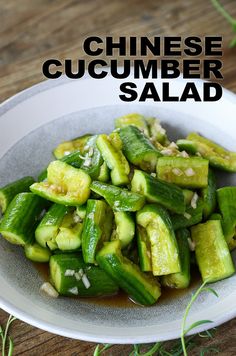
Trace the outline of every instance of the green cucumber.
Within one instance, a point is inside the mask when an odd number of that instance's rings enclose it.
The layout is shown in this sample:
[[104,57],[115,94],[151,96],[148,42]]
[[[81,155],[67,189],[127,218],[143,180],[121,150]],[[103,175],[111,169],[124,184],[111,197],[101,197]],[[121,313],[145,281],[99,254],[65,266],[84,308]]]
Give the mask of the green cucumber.
[[235,248],[236,246],[236,187],[224,187],[217,190],[217,198],[219,209],[221,213],[222,217],[222,224],[224,235],[228,245],[231,250]]
[[39,183],[34,183],[30,188],[33,193],[56,203],[61,204],[72,206],[81,205],[85,203],[89,197],[90,191],[89,186],[90,188],[91,179],[89,175],[82,170],[73,167],[65,163],[58,160],[50,163],[47,170],[47,180]]
[[97,142],[97,146],[104,160],[111,171],[111,179],[113,184],[116,185],[120,186],[121,185],[125,185],[129,183],[129,178],[128,176],[130,172],[129,164],[126,159],[121,150],[116,148],[112,143],[112,141],[107,135],[103,134],[98,136]]
[[161,277],[161,284],[168,287],[180,289],[189,287],[190,281],[190,254],[188,240],[190,238],[190,234],[188,230],[186,229],[181,229],[176,231],[176,238],[178,245],[179,251],[179,255],[181,267],[181,271],[180,272],[167,275]]
[[[59,228],[62,222],[64,217],[68,211],[68,207],[58,204],[53,204],[50,208],[46,213],[40,223],[37,227],[35,231],[35,237],[38,244],[42,247],[47,247],[49,242],[50,247],[50,241],[51,243],[55,242],[56,237],[59,231]],[[57,246],[55,243],[55,248],[57,248]]]
[[209,283],[218,281],[228,277],[234,274],[235,270],[228,246],[223,234],[220,220],[210,220],[204,223],[196,225],[191,228],[191,237],[195,244],[195,252],[197,261],[201,274],[203,281]]
[[99,174],[97,178],[98,181],[103,182],[108,182],[110,179],[110,172],[109,168],[106,163],[107,162],[103,162],[103,163],[100,167]]
[[151,248],[152,270],[153,274],[156,276],[164,275],[172,273],[180,272],[180,264],[178,247],[169,214],[165,209],[160,206],[156,204],[151,204],[144,206],[141,210],[137,212],[136,218],[137,224],[141,226],[146,229],[147,235],[150,242]]
[[114,215],[116,228],[113,232],[111,238],[111,240],[119,239],[120,241],[122,249],[123,248],[127,247],[133,239],[135,235],[135,223],[131,213],[123,211],[119,211],[121,212],[114,212]]
[[153,117],[152,117],[145,118],[145,119],[148,125],[149,131],[149,135],[152,141],[157,148],[159,146],[155,144],[158,143],[164,146],[166,146],[170,143],[166,134],[166,130],[160,125],[160,121],[157,119]]
[[184,196],[182,190],[178,187],[170,183],[157,179],[150,175],[146,173],[139,170],[135,170],[134,175],[131,182],[131,191],[138,193],[143,194],[148,202],[154,203],[158,203],[162,205],[171,211],[175,212],[182,215],[185,211],[185,205]]
[[26,244],[24,247],[25,256],[30,260],[34,262],[38,262],[43,263],[49,262],[51,254],[50,250],[47,248],[45,248],[36,243],[32,244]]
[[147,137],[149,134],[149,132],[147,124],[144,116],[136,113],[132,113],[118,118],[115,121],[115,126],[116,128],[120,128],[125,127],[131,125],[137,127],[141,132],[142,130]]
[[149,238],[146,229],[139,225],[137,225],[136,229],[138,230],[136,231],[137,237],[137,243],[138,249],[139,261],[140,267],[143,272],[151,272],[152,270],[151,248],[151,246]]
[[102,247],[104,242],[109,240],[111,235],[112,226],[113,218],[113,214],[111,209],[105,202],[101,200],[97,200],[89,199],[87,202],[86,216],[84,222],[82,237],[82,249],[84,261],[87,263],[95,263],[95,256],[98,250]]
[[203,199],[199,198],[196,204],[196,208],[190,207],[192,206],[187,207],[185,212],[183,215],[177,214],[175,214],[171,215],[172,227],[173,225],[174,230],[185,228],[192,226],[201,222],[203,217],[203,210],[204,206]]
[[187,189],[182,189],[183,194],[184,196],[185,204],[186,206],[190,205],[192,199],[194,195],[194,191]]
[[53,153],[56,158],[56,159],[60,159],[76,150],[79,150],[82,154],[88,140],[92,135],[90,134],[86,134],[82,136],[74,139],[70,141],[65,141],[61,143],[54,149]]
[[202,196],[204,203],[203,212],[203,216],[205,220],[213,213],[216,207],[216,179],[213,171],[210,168],[208,176],[208,185],[207,187],[202,189],[200,193],[201,197]]
[[180,139],[176,141],[176,145],[177,145],[179,150],[181,151],[185,151],[190,154],[194,155],[198,152],[196,143],[190,140],[182,139]]
[[85,219],[87,206],[86,204],[78,206],[76,208],[76,213],[81,220],[81,222]]
[[159,179],[175,184],[181,187],[192,188],[205,188],[208,183],[208,167],[209,161],[199,157],[192,157],[188,158],[180,157],[162,157],[158,159],[157,166],[157,175]]
[[0,208],[3,214],[6,210],[13,198],[19,193],[23,192],[27,192],[29,191],[29,187],[34,183],[34,179],[31,177],[27,176],[20,179],[5,186],[1,188],[0,189]]
[[200,154],[200,155],[208,160],[209,160],[209,164],[213,167],[226,171],[232,172],[236,172],[236,153],[223,148],[219,145],[212,141],[196,133],[191,133],[187,136],[187,140],[193,141],[197,148],[197,150]]
[[[60,295],[69,296],[89,297],[106,296],[117,294],[119,288],[116,283],[110,278],[108,274],[99,267],[85,264],[83,260],[82,256],[79,252],[78,254],[61,254],[53,255],[50,259],[50,278],[53,284]],[[82,275],[85,276],[87,283],[83,283]]]
[[56,244],[60,250],[65,251],[71,251],[76,250],[81,246],[81,242],[83,225],[80,218],[77,214],[75,210],[71,209],[71,210],[67,212],[63,219],[59,228],[59,230],[55,239]]
[[131,192],[125,189],[104,183],[99,182],[97,181],[93,181],[90,187],[91,190],[96,193],[103,197],[112,208],[115,211],[136,211],[142,208],[145,202],[145,197],[139,194]]
[[150,172],[154,172],[156,167],[157,161],[161,154],[154,146],[150,141],[137,127],[133,126],[127,126],[120,129],[119,134],[122,141],[123,151],[125,155],[129,162],[141,168],[142,170]]
[[100,169],[103,163],[104,162],[101,154],[96,144],[98,136],[94,135],[88,139],[85,147],[84,148],[84,158],[80,167],[82,169],[93,179],[97,179],[100,174]]
[[142,305],[151,305],[155,303],[161,295],[161,291],[158,282],[152,277],[146,274],[140,270],[138,266],[122,255],[121,248],[119,240],[115,240],[106,244],[98,253],[96,259],[98,264],[103,270],[107,272],[114,281],[116,283],[129,295],[132,300]]
[[4,238],[13,244],[20,245],[31,244],[34,240],[34,232],[37,225],[41,217],[42,212],[47,205],[47,202],[41,198],[31,193],[20,193],[15,196],[9,205],[0,223],[0,232]]

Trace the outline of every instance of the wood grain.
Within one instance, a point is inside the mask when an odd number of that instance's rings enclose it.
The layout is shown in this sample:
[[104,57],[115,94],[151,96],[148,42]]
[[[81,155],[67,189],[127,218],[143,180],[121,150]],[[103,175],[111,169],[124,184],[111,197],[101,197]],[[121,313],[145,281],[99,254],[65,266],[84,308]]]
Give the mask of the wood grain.
[[[44,80],[41,69],[43,63],[47,58],[71,59],[86,58],[81,46],[83,41],[87,36],[96,35],[104,37],[108,35],[116,37],[123,35],[129,36],[192,35],[197,35],[202,37],[206,35],[223,35],[224,41],[223,72],[224,76],[223,85],[236,93],[236,49],[229,49],[228,44],[232,37],[231,27],[215,10],[210,1],[202,0],[197,1],[175,0],[164,1],[158,0],[131,0],[127,1],[113,0],[70,0],[66,1],[60,0],[0,0],[0,102],[20,91],[34,84]],[[65,356],[86,355],[92,355],[95,348],[94,344],[61,337],[37,329],[18,320],[11,327],[10,334],[14,340],[15,348],[14,354],[28,356],[61,355]],[[220,348],[220,355],[236,356],[236,319],[227,323],[218,327],[215,338],[207,341],[200,337],[195,337],[196,347],[191,351],[191,355],[198,355],[202,346],[216,346]],[[130,345],[124,346],[118,345],[107,351],[106,355],[128,355],[131,349]],[[236,5],[235,0],[221,0],[227,10],[236,18]],[[0,324],[4,325],[8,316],[4,311],[0,311]],[[214,350],[207,355],[215,355]]]

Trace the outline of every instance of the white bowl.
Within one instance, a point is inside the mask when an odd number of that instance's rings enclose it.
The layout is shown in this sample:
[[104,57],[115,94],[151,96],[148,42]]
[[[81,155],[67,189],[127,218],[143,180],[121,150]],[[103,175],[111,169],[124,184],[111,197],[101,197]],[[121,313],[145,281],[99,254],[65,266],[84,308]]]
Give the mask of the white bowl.
[[[222,100],[215,103],[196,103],[191,101],[184,103],[154,103],[149,100],[145,103],[124,104],[119,98],[119,87],[122,81],[115,80],[109,76],[103,80],[94,80],[86,77],[82,80],[69,80],[65,78],[45,82],[35,86],[11,98],[0,106],[0,186],[26,175],[37,175],[40,171],[52,158],[51,151],[58,142],[89,132],[95,133],[112,131],[115,117],[132,112],[138,112],[160,118],[173,139],[185,136],[189,131],[196,130],[228,148],[236,151],[236,96],[224,89]],[[185,307],[196,285],[181,297],[162,301],[155,306],[148,308],[141,307],[127,308],[103,306],[85,301],[64,298],[50,299],[40,295],[38,290],[43,280],[24,256],[20,247],[14,246],[1,239],[0,244],[0,305],[3,309],[30,324],[53,333],[73,338],[98,342],[121,343],[145,343],[176,338],[180,337],[180,326]],[[213,324],[201,326],[197,331],[218,325],[236,316],[236,275],[213,285],[219,295],[218,299],[210,294],[202,293],[192,308],[189,323],[202,319],[211,319]],[[180,93],[185,81],[181,78],[171,82],[171,90],[173,95]],[[221,174],[220,185],[236,184],[235,174]],[[144,80],[136,80],[140,92],[144,84]],[[202,81],[197,80],[196,85],[201,91]],[[156,83],[159,89],[162,82],[159,79]],[[134,81],[131,77],[128,81]]]

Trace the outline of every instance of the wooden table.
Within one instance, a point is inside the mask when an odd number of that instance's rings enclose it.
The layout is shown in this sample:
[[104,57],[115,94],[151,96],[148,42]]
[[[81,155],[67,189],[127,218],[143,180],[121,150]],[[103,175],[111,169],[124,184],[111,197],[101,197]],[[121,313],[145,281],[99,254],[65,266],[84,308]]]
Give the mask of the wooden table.
[[[201,0],[171,0],[167,1],[155,0],[131,0],[127,1],[113,0],[70,0],[66,1],[60,0],[10,0],[6,1],[0,0],[0,102],[14,94],[34,84],[44,80],[41,70],[42,64],[47,58],[84,58],[85,56],[81,48],[84,38],[91,35],[105,36],[110,35],[116,37],[122,35],[130,36],[189,35],[224,35],[224,55],[223,59],[224,67],[223,72],[224,76],[223,85],[236,93],[236,48],[231,50],[227,47],[232,35],[230,26],[212,6],[211,1]],[[48,355],[92,355],[96,345],[54,335],[35,328],[20,321],[15,321],[10,332],[15,344],[15,355],[39,356]],[[218,328],[215,339],[208,341],[196,336],[197,346],[191,351],[191,355],[198,355],[202,346],[213,345],[219,347],[222,355],[236,355],[236,318]],[[131,346],[118,346],[112,348],[107,354],[112,355],[128,355]],[[235,0],[222,0],[223,4],[232,15],[236,17],[236,5]],[[4,325],[8,316],[4,311],[0,311],[0,324]],[[216,354],[212,350],[211,355]]]

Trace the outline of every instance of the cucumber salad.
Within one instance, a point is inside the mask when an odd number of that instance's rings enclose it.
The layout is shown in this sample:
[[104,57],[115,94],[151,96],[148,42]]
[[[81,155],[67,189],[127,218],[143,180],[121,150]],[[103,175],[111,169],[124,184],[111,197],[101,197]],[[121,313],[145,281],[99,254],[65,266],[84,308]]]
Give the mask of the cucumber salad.
[[191,265],[197,266],[204,282],[215,282],[231,276],[235,271],[230,251],[236,247],[236,186],[217,188],[215,170],[236,172],[236,153],[227,150],[208,139],[194,132],[174,142],[170,142],[165,130],[157,119],[134,113],[115,119],[115,130],[109,134],[88,134],[59,144],[53,151],[55,158],[40,174],[36,182],[32,177],[25,177],[0,188],[0,206],[2,213],[0,224],[0,235],[13,244],[20,245],[24,248],[25,256],[31,261],[49,264],[50,279],[41,286],[42,290],[52,297],[63,296],[96,297],[116,295],[121,289],[137,304],[148,306],[156,303],[160,296],[162,286],[179,289],[188,288],[191,281]]

